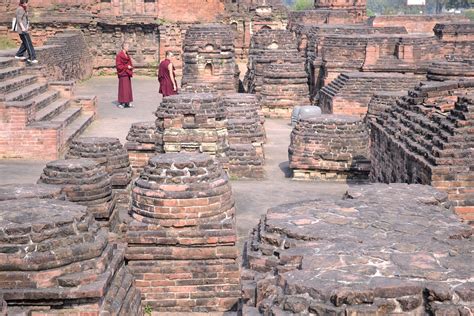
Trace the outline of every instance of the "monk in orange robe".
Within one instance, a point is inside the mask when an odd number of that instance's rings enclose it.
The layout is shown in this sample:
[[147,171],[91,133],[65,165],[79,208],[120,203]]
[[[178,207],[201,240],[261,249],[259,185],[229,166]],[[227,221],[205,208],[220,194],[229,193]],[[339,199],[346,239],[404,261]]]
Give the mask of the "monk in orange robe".
[[178,94],[177,83],[175,75],[175,68],[170,59],[174,56],[171,51],[167,51],[164,60],[160,64],[158,70],[158,79],[160,86],[159,93],[163,95],[163,97],[169,96],[173,95]]
[[128,53],[129,47],[128,43],[123,43],[121,51],[117,54],[116,59],[116,66],[117,74],[119,79],[118,98],[118,107],[121,108],[132,107],[133,97],[131,79],[133,76],[133,65],[132,60]]

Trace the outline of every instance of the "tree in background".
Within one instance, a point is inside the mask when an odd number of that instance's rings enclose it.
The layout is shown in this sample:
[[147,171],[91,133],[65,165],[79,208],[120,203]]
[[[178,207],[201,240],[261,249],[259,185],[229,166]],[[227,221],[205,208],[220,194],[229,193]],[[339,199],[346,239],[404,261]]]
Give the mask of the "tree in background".
[[313,9],[314,7],[314,0],[296,0],[293,4],[292,9],[295,10],[299,11],[300,10],[306,10]]
[[389,15],[398,14],[415,14],[420,12],[420,9],[424,13],[441,13],[445,8],[450,9],[469,8],[474,7],[474,0],[426,0],[426,6],[422,7],[414,6],[407,6],[407,0],[367,0],[367,6],[370,11],[379,14]]

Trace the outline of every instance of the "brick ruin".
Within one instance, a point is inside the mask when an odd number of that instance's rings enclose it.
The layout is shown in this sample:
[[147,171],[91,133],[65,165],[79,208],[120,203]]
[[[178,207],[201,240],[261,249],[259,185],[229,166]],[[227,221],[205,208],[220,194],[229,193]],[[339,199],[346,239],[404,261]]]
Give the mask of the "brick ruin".
[[[472,169],[474,153],[473,133],[474,87],[473,80],[467,81],[451,81],[422,83],[405,96],[392,99],[385,111],[382,111],[370,119],[372,168],[371,173],[371,180],[385,182],[402,182],[428,184],[447,192],[450,199],[454,204],[456,213],[462,218],[468,220],[474,220],[473,187],[474,174]],[[378,101],[374,101],[372,105],[377,106]]]
[[96,97],[78,97],[74,95],[74,83],[67,81],[49,81],[34,69],[23,65],[11,58],[0,57],[0,115],[2,122],[0,129],[0,150],[2,158],[33,158],[42,157],[46,159],[55,159],[65,152],[72,139],[83,132],[94,119],[96,110]]
[[227,125],[229,148],[227,152],[229,173],[230,177],[247,178],[255,178],[260,179],[265,177],[263,167],[265,158],[264,147],[266,140],[266,133],[264,127],[264,119],[259,101],[256,95],[236,93],[234,94],[226,94],[221,97],[221,101],[226,109],[227,115]]
[[[0,144],[9,150],[7,157],[18,157],[23,144],[33,156],[56,160],[71,146],[66,159],[48,163],[37,185],[0,185],[0,237],[4,245],[0,252],[0,308],[3,313],[40,315],[79,314],[141,315],[145,306],[156,312],[206,312],[235,310],[244,302],[243,315],[264,314],[467,314],[474,309],[472,277],[472,227],[460,223],[452,211],[468,222],[474,222],[473,169],[473,26],[457,16],[377,17],[366,20],[365,1],[315,1],[315,10],[288,13],[280,1],[250,0],[173,3],[166,1],[31,0],[35,15],[33,37],[39,46],[38,53],[47,70],[45,76],[38,76],[36,67],[25,67],[8,58],[12,52],[0,53],[0,78],[0,116],[9,120],[0,127]],[[302,115],[291,134],[289,160],[295,180],[407,182],[416,184],[352,186],[343,199],[308,201],[272,208],[262,219],[244,248],[242,272],[239,267],[234,204],[229,178],[264,178],[265,117],[289,117],[293,107],[318,104],[325,114]],[[156,112],[156,121],[132,124],[124,148],[116,138],[76,138],[95,116],[95,97],[74,97],[74,83],[53,80],[76,80],[113,71],[115,55],[122,40],[129,39],[138,74],[151,74],[166,50],[175,52],[179,77],[183,74],[183,94],[164,99]],[[0,35],[7,34],[12,1],[0,1]],[[246,94],[239,93],[238,66],[247,63],[247,72],[243,84]],[[131,201],[118,206],[117,188]]]
[[236,307],[240,297],[240,275],[237,257],[234,202],[229,182],[220,164],[206,154],[180,153],[158,155],[151,159],[133,188],[131,214],[133,221],[128,225],[126,258],[130,269],[136,279],[135,283],[142,293],[143,304],[151,306],[154,311],[198,312],[226,311]]
[[184,42],[182,89],[186,92],[193,92],[197,93],[208,92],[236,92],[239,88],[239,71],[235,61],[234,38],[234,34],[229,26],[217,24],[206,24],[191,27],[187,30]]
[[369,134],[365,123],[356,117],[337,115],[323,115],[318,117],[308,118],[301,118],[296,124],[291,134],[291,142],[288,150],[289,154],[289,163],[292,170],[294,179],[332,181],[367,181],[370,170],[369,147],[368,149]]
[[82,158],[76,159],[58,160],[47,163],[38,182],[40,184],[45,184],[57,186],[61,189],[67,200],[74,202],[87,207],[88,212],[94,216],[96,220],[100,222],[102,226],[109,227],[113,232],[119,223],[118,213],[115,209],[117,198],[112,189],[111,178],[103,165],[99,162],[92,159]]
[[216,94],[204,93],[188,93],[171,96],[164,98],[161,104],[157,109],[156,114],[156,135],[158,142],[162,141],[164,153],[193,152],[206,153],[218,159],[222,163],[226,163],[226,152],[228,149],[228,136],[226,116],[226,110]]
[[292,314],[340,315],[395,314],[469,314],[474,307],[473,284],[469,279],[472,274],[472,244],[473,228],[460,222],[448,207],[447,196],[428,186],[400,184],[387,185],[374,184],[349,189],[344,198],[339,200],[317,200],[284,205],[270,209],[253,231],[247,244],[244,260],[245,269],[242,273],[243,299],[246,305],[243,310],[244,315],[275,314],[287,315]]
[[423,77],[409,74],[393,73],[359,72],[350,72],[348,73],[343,73],[319,91],[318,104],[323,113],[330,114],[354,115],[363,117],[367,114],[368,104],[374,94],[378,91],[384,91],[388,92],[393,91],[407,90],[423,79]]
[[111,178],[110,181],[113,189],[126,189],[130,184],[132,179],[131,176],[132,170],[131,170],[129,157],[127,152],[120,142],[118,138],[102,137],[80,137],[74,140],[73,140],[65,159],[89,158],[99,162],[100,165],[103,166]]
[[265,116],[276,118],[277,117],[290,117],[293,107],[303,105],[309,104],[309,94],[307,82],[307,75],[305,71],[304,58],[300,56],[296,46],[295,39],[291,32],[284,30],[262,30],[252,37],[252,42],[250,47],[248,67],[247,73],[245,77],[244,84],[248,93],[254,93],[262,98],[262,105]]
[[263,178],[264,150],[265,135],[259,101],[257,97],[250,95],[233,93],[220,95],[207,93],[186,93],[164,98],[156,113],[156,139],[157,147],[162,148],[164,153],[195,152],[208,154],[220,161],[231,177],[242,178]]
[[156,129],[155,120],[150,122],[143,122],[133,123],[126,138],[127,140],[124,146],[128,153],[131,169],[132,167],[133,176],[139,175],[143,169],[148,164],[148,160],[159,153],[163,153],[162,139],[157,139],[155,131]]
[[0,202],[0,232],[2,243],[0,254],[0,294],[8,305],[5,315],[83,315],[138,315],[142,313],[140,302],[140,293],[134,285],[132,276],[124,261],[124,248],[108,242],[106,229],[100,227],[85,207],[70,202],[51,199],[20,198],[12,200]]

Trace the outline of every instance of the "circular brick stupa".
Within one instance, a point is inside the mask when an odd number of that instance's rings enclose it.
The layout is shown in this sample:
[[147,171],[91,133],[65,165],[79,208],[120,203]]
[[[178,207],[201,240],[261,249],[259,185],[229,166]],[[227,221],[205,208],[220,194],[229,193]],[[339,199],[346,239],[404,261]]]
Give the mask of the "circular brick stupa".
[[127,143],[125,143],[125,147],[128,153],[131,165],[134,175],[138,175],[148,163],[149,159],[157,154],[163,152],[162,138],[158,139],[156,136],[156,130],[155,121],[149,122],[140,122],[132,124],[132,125],[127,136]]
[[368,156],[369,135],[365,122],[356,117],[337,115],[324,115],[317,117],[300,119],[291,133],[291,143],[289,147],[289,162],[295,179],[304,179],[346,181],[352,181],[367,180],[370,169],[370,163]]
[[28,198],[11,201],[0,201],[0,295],[8,303],[8,315],[82,315],[86,312],[90,315],[137,315],[141,312],[140,303],[140,294],[133,284],[132,276],[124,263],[124,250],[108,243],[107,230],[99,226],[85,206],[66,201]]
[[111,183],[114,189],[123,189],[127,187],[131,180],[131,169],[128,154],[120,142],[118,138],[102,137],[81,137],[72,141],[69,152],[65,157],[69,159],[80,158],[90,158],[96,160],[104,167],[111,177]]
[[48,163],[44,169],[42,174],[38,182],[40,183],[54,185],[61,187],[68,200],[88,207],[89,212],[94,215],[96,219],[102,221],[106,224],[115,225],[116,214],[115,210],[116,199],[113,193],[109,175],[100,163],[91,159],[82,158],[78,159],[57,160]]
[[126,253],[128,264],[136,279],[145,305],[149,305],[157,312],[226,311],[235,307],[240,297],[239,267],[237,261],[236,235],[234,213],[234,202],[230,185],[223,169],[214,159],[204,154],[164,154],[152,158],[133,188],[131,215],[134,220],[129,224],[126,238],[128,245]]

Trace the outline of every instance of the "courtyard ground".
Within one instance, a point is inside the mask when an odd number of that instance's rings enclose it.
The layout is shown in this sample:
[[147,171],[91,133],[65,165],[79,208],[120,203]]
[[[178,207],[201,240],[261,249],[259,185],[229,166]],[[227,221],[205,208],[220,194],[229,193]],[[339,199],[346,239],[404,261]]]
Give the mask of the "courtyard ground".
[[[294,181],[287,177],[289,173],[287,151],[291,129],[288,120],[267,120],[265,125],[268,140],[265,146],[266,162],[265,166],[266,180],[240,180],[232,181],[232,185],[236,202],[238,235],[240,249],[248,233],[258,222],[267,209],[281,204],[323,197],[341,197],[347,189],[347,184],[343,183],[315,182],[308,182]],[[147,77],[138,77],[133,80],[135,107],[130,109],[118,109],[115,105],[117,90],[117,79],[113,77],[96,77],[77,85],[77,95],[97,95],[99,104],[97,118],[83,135],[90,136],[118,137],[123,144],[132,122],[152,121],[156,118],[153,113],[161,100],[156,79]],[[0,160],[0,184],[17,183],[33,183],[38,179],[47,161]]]

